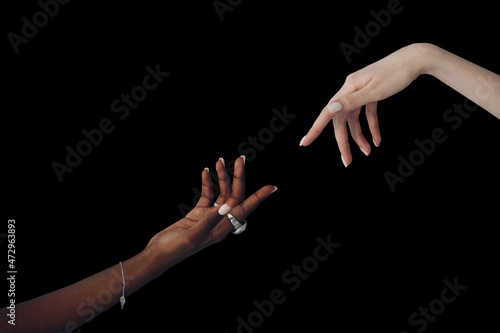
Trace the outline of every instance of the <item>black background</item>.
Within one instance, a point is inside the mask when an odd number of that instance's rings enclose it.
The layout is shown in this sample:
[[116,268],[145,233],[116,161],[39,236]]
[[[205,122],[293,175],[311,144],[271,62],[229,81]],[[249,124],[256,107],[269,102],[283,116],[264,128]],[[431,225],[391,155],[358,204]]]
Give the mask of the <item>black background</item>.
[[[388,1],[325,2],[245,1],[219,19],[211,1],[189,2],[91,2],[73,1],[60,7],[59,13],[15,54],[6,36],[10,32],[20,33],[23,15],[29,18],[41,8],[35,1],[3,5],[4,38],[3,135],[4,202],[1,232],[6,232],[8,217],[16,220],[17,303],[73,283],[139,253],[154,234],[182,217],[179,204],[191,205],[204,166],[213,169],[219,156],[229,161],[239,156],[238,145],[268,126],[275,108],[297,116],[246,164],[248,194],[269,183],[280,188],[249,217],[249,229],[193,256],[130,296],[123,312],[116,306],[81,328],[82,332],[116,331],[133,328],[148,331],[191,332],[236,332],[238,315],[246,318],[255,308],[252,302],[267,299],[274,288],[285,291],[286,301],[254,331],[269,332],[293,330],[355,332],[364,330],[417,332],[408,322],[408,316],[441,295],[445,279],[469,286],[425,331],[429,332],[451,332],[494,327],[498,311],[498,277],[492,269],[498,265],[498,240],[495,226],[498,222],[498,119],[479,108],[455,130],[442,119],[445,111],[465,98],[431,77],[421,77],[404,91],[378,104],[382,143],[366,158],[352,141],[353,163],[345,169],[330,125],[310,147],[297,146],[325,104],[342,85],[347,75],[414,41],[433,43],[498,73],[498,31],[494,6],[489,1],[460,2],[402,1],[403,10],[348,63],[338,46],[342,41],[353,45],[354,29],[373,20],[369,11],[386,9]],[[74,147],[83,137],[80,131],[94,129],[102,118],[111,118],[116,127],[60,184],[51,167],[53,161],[64,162],[66,144]],[[385,171],[397,172],[399,154],[406,157],[416,149],[414,139],[427,139],[434,128],[444,129],[448,139],[392,193],[383,175]],[[171,75],[121,122],[110,109],[111,102],[142,82],[146,66],[157,66]],[[284,272],[313,254],[317,237],[328,237],[342,246],[293,292],[281,278]],[[364,133],[371,144],[366,122],[362,115]],[[7,304],[6,292],[2,292],[2,307]]]

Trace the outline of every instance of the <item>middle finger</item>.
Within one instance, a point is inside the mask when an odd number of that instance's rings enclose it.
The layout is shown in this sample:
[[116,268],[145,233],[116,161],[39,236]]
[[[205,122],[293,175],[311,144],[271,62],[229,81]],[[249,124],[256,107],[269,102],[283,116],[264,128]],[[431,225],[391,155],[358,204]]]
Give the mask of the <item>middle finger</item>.
[[216,165],[216,169],[218,177],[220,192],[220,193],[216,201],[216,202],[219,206],[227,201],[231,194],[231,183],[230,178],[225,167],[225,163],[223,158],[221,158],[217,161]]
[[370,145],[365,138],[362,133],[361,126],[359,120],[360,109],[356,109],[358,110],[352,112],[348,119],[349,128],[352,136],[354,140],[358,145],[361,151],[367,156],[370,154],[371,149]]

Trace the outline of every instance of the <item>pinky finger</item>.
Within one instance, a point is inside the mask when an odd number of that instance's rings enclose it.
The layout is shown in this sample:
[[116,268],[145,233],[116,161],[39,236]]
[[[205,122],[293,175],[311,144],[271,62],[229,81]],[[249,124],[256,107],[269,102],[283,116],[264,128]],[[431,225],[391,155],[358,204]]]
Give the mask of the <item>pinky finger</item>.
[[368,103],[366,106],[366,116],[369,126],[370,131],[372,135],[372,138],[374,143],[377,147],[380,145],[381,139],[377,113],[377,102],[371,102],[373,103]]

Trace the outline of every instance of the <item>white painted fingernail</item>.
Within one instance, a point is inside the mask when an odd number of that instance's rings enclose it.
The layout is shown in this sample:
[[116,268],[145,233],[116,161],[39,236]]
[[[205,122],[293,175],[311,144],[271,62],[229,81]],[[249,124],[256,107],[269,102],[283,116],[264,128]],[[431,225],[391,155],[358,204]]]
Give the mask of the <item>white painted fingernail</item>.
[[343,156],[344,155],[341,155],[341,159],[345,167],[347,168],[348,165],[347,164]]
[[207,167],[204,168],[205,171],[209,171],[209,168]]
[[335,102],[327,105],[328,110],[332,113],[335,113],[343,109],[343,107],[341,103],[339,102]]
[[370,155],[361,147],[360,146],[360,150],[367,156]]
[[219,208],[218,212],[220,215],[224,215],[228,214],[231,210],[232,209],[229,205],[225,204],[223,205]]
[[222,162],[223,166],[225,166],[225,162],[223,158],[222,157],[218,159]]
[[379,147],[379,144],[376,143],[374,138],[372,138],[373,142],[376,147]]
[[246,156],[244,155],[239,156],[242,157],[244,165],[246,162]]
[[279,189],[275,186],[274,185],[274,190],[270,193],[273,193],[277,190]]
[[304,140],[305,140],[307,136],[308,135],[304,136],[301,140],[299,144],[299,146],[302,146]]

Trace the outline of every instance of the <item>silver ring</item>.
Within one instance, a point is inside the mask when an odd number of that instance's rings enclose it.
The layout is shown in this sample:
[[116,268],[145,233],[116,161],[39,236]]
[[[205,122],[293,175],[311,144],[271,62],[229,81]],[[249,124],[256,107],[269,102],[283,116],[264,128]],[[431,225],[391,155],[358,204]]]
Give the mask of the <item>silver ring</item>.
[[[227,216],[232,224],[233,226],[233,230],[232,228],[231,232],[236,235],[243,233],[242,232],[246,230],[247,224],[246,220],[241,221],[241,222],[232,215],[233,214],[228,213]],[[218,206],[218,205],[215,201],[213,205],[214,206]]]

